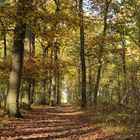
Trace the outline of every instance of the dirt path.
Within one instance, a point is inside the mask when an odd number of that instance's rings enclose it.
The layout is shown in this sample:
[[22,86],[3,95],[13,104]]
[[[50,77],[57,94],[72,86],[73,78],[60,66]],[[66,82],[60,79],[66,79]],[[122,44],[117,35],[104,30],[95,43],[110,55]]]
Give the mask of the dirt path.
[[80,111],[76,111],[73,107],[64,105],[63,106],[57,107],[39,107],[33,108],[33,112],[25,112],[23,116],[24,116],[24,119],[11,119],[11,123],[7,124],[2,127],[0,127],[0,136],[1,140],[22,140],[26,139],[31,140],[58,140],[56,139],[63,140],[107,140],[112,139],[104,135],[103,132],[88,118],[84,112]]

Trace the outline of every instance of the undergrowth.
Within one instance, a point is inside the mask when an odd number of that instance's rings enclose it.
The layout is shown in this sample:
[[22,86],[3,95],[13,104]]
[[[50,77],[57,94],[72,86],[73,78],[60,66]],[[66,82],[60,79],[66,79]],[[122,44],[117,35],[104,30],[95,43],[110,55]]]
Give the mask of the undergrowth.
[[113,139],[118,140],[138,140],[140,137],[140,117],[139,110],[135,110],[132,112],[133,111],[129,108],[128,110],[123,108],[119,108],[119,106],[112,106],[101,104],[103,105],[94,106],[89,105],[86,110],[84,110],[92,120],[95,125],[96,125],[105,133],[112,136]]

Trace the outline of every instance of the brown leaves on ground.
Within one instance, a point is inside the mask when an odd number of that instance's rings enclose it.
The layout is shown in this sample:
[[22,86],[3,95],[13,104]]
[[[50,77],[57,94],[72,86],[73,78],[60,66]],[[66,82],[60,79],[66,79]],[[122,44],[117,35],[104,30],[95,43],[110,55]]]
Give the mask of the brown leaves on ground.
[[76,111],[73,107],[64,105],[63,106],[55,107],[50,107],[46,106],[42,107],[37,107],[33,108],[32,112],[24,112],[24,119],[16,119],[14,118],[10,119],[10,123],[8,123],[2,126],[0,126],[0,136],[1,140],[51,140],[55,140],[59,139],[60,140],[107,140],[112,139],[112,138],[104,134],[99,127],[97,127],[87,115],[82,111]]

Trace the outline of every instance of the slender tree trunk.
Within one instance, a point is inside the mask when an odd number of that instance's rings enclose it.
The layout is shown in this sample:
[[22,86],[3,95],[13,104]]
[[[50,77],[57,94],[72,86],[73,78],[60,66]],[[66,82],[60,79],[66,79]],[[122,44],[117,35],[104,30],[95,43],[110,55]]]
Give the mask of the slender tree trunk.
[[[49,74],[49,90],[48,88],[49,92],[49,103],[51,106],[52,102],[51,104],[52,100],[53,95],[51,94],[53,94],[52,87],[52,83],[53,71],[54,70],[50,69]],[[50,54],[50,58],[52,63],[53,63],[53,49],[51,47],[50,52],[51,50]]]
[[[99,64],[98,68],[96,81],[95,85],[94,98],[94,103],[96,106],[97,102],[97,97],[98,95],[99,87],[101,76],[102,63],[101,60],[99,60]],[[99,59],[100,59],[100,58],[99,57]]]
[[123,43],[122,57],[123,65],[123,76],[124,80],[123,87],[123,93],[125,97],[126,91],[126,54],[125,43]]
[[34,56],[35,54],[35,34],[33,33],[30,25],[27,25],[26,29],[25,38],[25,45],[24,43],[25,48],[25,52],[27,52],[30,56]]
[[34,102],[35,89],[35,79],[31,79],[31,94],[30,101],[32,105]]
[[105,4],[106,8],[105,6],[104,21],[103,35],[103,39],[99,44],[99,50],[100,48],[98,61],[99,65],[98,68],[96,81],[95,85],[94,98],[94,103],[96,106],[97,102],[97,95],[99,90],[99,86],[101,77],[101,73],[102,65],[103,54],[105,42],[104,40],[106,36],[107,26],[107,22],[108,12],[110,4],[112,1],[113,0],[105,0]]
[[[22,117],[21,116],[19,109],[19,96],[20,86],[22,70],[23,61],[24,47],[24,43],[25,35],[26,25],[24,21],[26,15],[27,15],[29,8],[30,7],[32,2],[31,1],[25,2],[24,0],[20,0],[16,3],[18,4],[17,15],[19,17],[17,22],[16,24],[14,36],[14,42],[13,49],[12,62],[10,76],[9,83],[9,87],[7,95],[6,104],[6,109],[7,113],[8,113],[12,116],[18,117]],[[30,6],[28,5],[29,3],[30,5]]]
[[7,49],[6,36],[6,30],[3,22],[0,18],[0,22],[2,27],[3,38],[4,52],[4,61],[6,59],[7,55]]
[[[6,31],[5,27],[3,23],[2,20],[0,20],[1,21],[1,24],[3,29],[3,45],[4,45],[4,62],[6,59],[7,58],[7,40],[6,40],[7,38],[6,38],[6,34],[7,34]],[[4,108],[6,104],[6,100],[4,96]],[[5,88],[5,92],[7,93],[8,86]],[[7,85],[9,85],[7,84]]]
[[29,80],[28,83],[28,91],[27,95],[28,93],[27,100],[27,108],[25,109],[30,110],[31,110],[31,81],[32,83],[31,79],[27,79]]
[[[35,56],[35,51],[36,53],[35,48],[35,35],[31,30],[30,35],[30,54],[31,56]],[[34,78],[29,79],[31,80],[31,87],[30,91],[31,89],[30,96],[30,102],[32,105],[33,101],[33,100],[35,92],[35,82],[36,82]]]
[[118,104],[120,105],[121,104],[121,100],[120,87],[120,80],[119,76],[120,76],[119,70],[118,69],[117,79],[118,85],[118,89],[117,87],[118,91],[117,90],[118,98]]
[[[46,100],[47,98],[46,103],[48,105],[49,105],[50,99],[49,94],[50,96],[49,91],[49,70],[47,70],[46,75],[47,75],[46,82],[46,93],[47,91]],[[49,57],[48,53],[49,55],[49,51],[48,48],[46,54],[47,58],[49,58]],[[50,45],[51,47],[51,44]]]
[[54,106],[55,105],[56,95],[56,81],[55,76],[53,71],[52,82],[52,87],[51,92],[52,90],[51,99],[51,105]]
[[[34,56],[35,54],[35,37],[34,33],[32,33],[30,25],[27,25],[26,27],[25,38],[24,45],[25,53],[26,53],[31,56]],[[31,101],[32,103],[31,98],[33,98],[31,94],[32,94],[31,89],[33,85],[32,84],[32,78],[29,77],[27,80],[28,84],[28,89],[27,87],[28,90],[27,95],[24,97],[28,98],[26,100],[26,107],[27,105],[26,109],[31,110]],[[24,61],[28,60],[28,57],[24,57]]]
[[[41,92],[41,103],[42,105],[46,105],[46,88],[47,80],[46,82],[47,79],[46,78],[42,80],[42,88],[43,88]],[[48,49],[44,46],[44,42],[41,43],[43,54],[43,58],[45,59],[47,57],[47,53]],[[44,75],[44,74],[47,75],[47,73],[45,72],[41,73]],[[45,61],[46,60],[44,60],[44,61]]]
[[30,35],[31,39],[30,52],[31,57],[32,56],[35,56],[35,34],[31,32],[31,37]]
[[79,0],[79,16],[81,20],[80,23],[80,54],[81,66],[82,82],[81,95],[82,93],[81,107],[86,107],[87,102],[86,95],[86,71],[85,56],[85,41],[84,30],[83,15],[83,0]]
[[[52,74],[52,96],[53,96],[51,100],[51,104],[54,105],[58,104],[57,103],[57,72],[56,74],[57,70],[57,65],[58,55],[57,57],[58,53],[58,45],[57,38],[54,38],[54,57],[53,61],[54,67]],[[54,0],[56,7],[55,12],[56,14],[59,13],[61,4],[60,1],[61,0]],[[59,23],[56,21],[54,25],[55,30],[57,27],[58,25],[59,27]]]
[[127,74],[126,69],[126,53],[125,40],[124,35],[121,35],[122,47],[123,47],[122,50],[122,56],[121,54],[123,66],[123,98],[121,102],[122,102],[123,105],[125,101],[126,104],[127,102],[127,87],[126,78]]
[[60,77],[58,73],[57,80],[57,105],[60,105]]
[[46,105],[46,79],[43,79],[42,83],[43,91],[41,93],[41,103],[42,105]]
[[6,37],[6,32],[4,32],[4,40],[3,38],[4,42],[4,59],[6,59],[7,55],[7,50]]
[[49,101],[50,106],[51,104],[52,92],[52,70],[50,70],[49,73],[49,84],[48,88],[49,100],[48,98]]
[[54,105],[56,104],[56,96],[57,94],[56,91],[57,93],[56,88],[57,90],[56,85],[56,81],[57,77],[56,79],[57,73],[56,74],[57,64],[57,58],[58,60],[57,51],[57,45],[55,41],[54,55],[53,61],[54,67],[52,75],[52,94],[53,98],[52,96],[52,101],[51,101],[53,106]]
[[89,55],[88,58],[88,67],[89,65],[88,70],[88,86],[89,98],[90,104],[92,101],[92,84],[91,73],[91,69],[90,64],[91,66],[90,57]]
[[80,60],[78,61],[77,72],[77,80],[78,78],[77,85],[77,90],[76,94],[77,92],[76,97],[76,101],[77,99],[79,103],[79,97],[81,97],[81,67]]
[[[49,104],[51,95],[50,94],[51,90],[50,90],[48,82],[49,83],[50,81],[50,86],[52,82],[51,75],[51,69],[50,72],[50,79],[48,79],[49,75],[49,71],[48,70],[46,71],[44,67],[45,72],[44,70],[43,75],[46,75],[46,77],[47,78],[43,79],[43,89],[41,95],[41,103],[42,105]],[[49,56],[48,54],[49,52],[49,48],[51,47],[52,43],[48,42],[47,48],[44,44],[44,42],[41,43],[43,53],[43,57],[46,58],[50,57]],[[52,60],[52,51],[51,53],[51,56],[50,56]],[[46,94],[47,93],[49,94]]]
[[[139,15],[138,18],[138,32],[139,30],[138,39],[138,45],[140,48],[140,15],[138,14]],[[140,11],[140,7],[139,5],[139,9]]]

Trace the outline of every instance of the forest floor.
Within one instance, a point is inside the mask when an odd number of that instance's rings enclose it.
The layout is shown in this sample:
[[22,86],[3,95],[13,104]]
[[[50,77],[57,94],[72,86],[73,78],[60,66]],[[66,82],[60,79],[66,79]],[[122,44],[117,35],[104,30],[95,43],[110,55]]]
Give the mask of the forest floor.
[[[24,119],[14,118],[10,118],[6,117],[4,118],[0,117],[0,140],[54,140],[58,140],[56,139],[63,140],[111,140],[115,139],[122,140],[124,139],[129,140],[139,140],[140,137],[139,132],[140,129],[136,128],[135,130],[132,131],[133,126],[129,126],[132,128],[130,129],[129,129],[123,125],[118,125],[114,124],[115,121],[111,118],[107,120],[106,116],[99,114],[94,114],[91,112],[78,109],[75,109],[74,107],[67,105],[62,105],[57,107],[43,106],[33,107],[33,109],[31,112],[27,111],[22,111],[22,112]],[[103,121],[106,117],[106,121],[103,122]],[[134,135],[133,136],[133,131],[134,131]],[[108,124],[112,123],[111,125]]]

